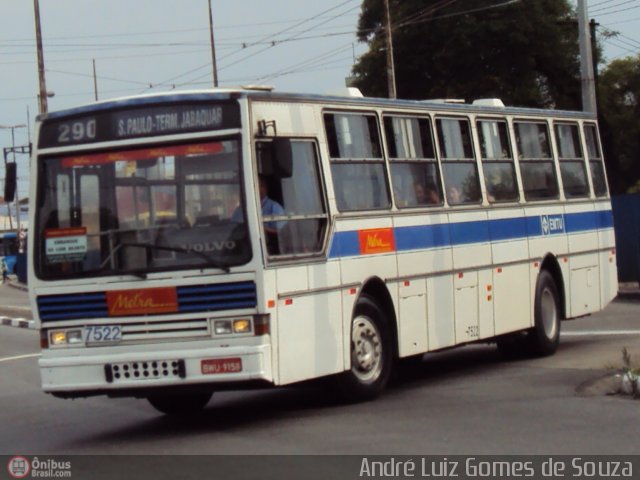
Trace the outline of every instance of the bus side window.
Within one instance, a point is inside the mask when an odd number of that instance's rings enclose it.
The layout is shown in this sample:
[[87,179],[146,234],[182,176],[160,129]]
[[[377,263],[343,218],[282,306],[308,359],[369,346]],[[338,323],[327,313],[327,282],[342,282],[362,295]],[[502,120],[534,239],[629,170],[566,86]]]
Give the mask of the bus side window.
[[587,149],[587,155],[590,167],[591,176],[595,195],[597,197],[606,197],[608,192],[606,177],[602,154],[598,137],[597,127],[593,124],[585,124],[584,129],[585,140]]
[[502,120],[487,120],[478,120],[477,126],[487,197],[490,203],[519,201],[519,196],[514,162],[509,141],[507,123]]
[[589,188],[586,167],[582,150],[578,125],[574,124],[556,123],[555,128],[556,140],[564,191],[566,198],[589,197]]
[[338,209],[344,211],[378,210],[390,208],[390,198],[386,178],[386,171],[381,146],[377,119],[373,114],[347,113],[329,113],[324,116],[327,139],[331,160],[331,168]]
[[437,129],[447,200],[450,205],[471,204],[480,203],[481,197],[477,164],[474,157],[469,121],[465,118],[437,118]]
[[416,118],[393,116],[386,116],[384,120],[385,133],[389,150],[390,164],[395,203],[398,208],[406,208],[439,205],[443,203],[441,187],[441,177],[435,153],[430,118]]
[[548,129],[546,123],[530,121],[518,121],[514,123],[519,162],[525,196],[526,200],[545,200],[558,198],[559,190],[554,161],[551,152]]
[[312,141],[296,140],[291,142],[292,156],[292,167],[291,176],[279,178],[273,175],[262,175],[258,181],[262,186],[262,193],[268,194],[270,207],[266,210],[263,203],[262,219],[267,241],[267,249],[270,256],[310,255],[320,253],[324,246],[328,222],[328,217],[322,187],[316,144]]

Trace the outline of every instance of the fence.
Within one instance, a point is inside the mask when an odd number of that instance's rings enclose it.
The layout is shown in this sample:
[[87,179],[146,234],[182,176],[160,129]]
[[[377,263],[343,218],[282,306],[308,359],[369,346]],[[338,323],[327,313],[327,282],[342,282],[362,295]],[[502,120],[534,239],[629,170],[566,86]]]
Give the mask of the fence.
[[621,195],[612,197],[612,202],[616,243],[617,257],[618,277],[620,282],[636,282],[640,283],[640,195]]

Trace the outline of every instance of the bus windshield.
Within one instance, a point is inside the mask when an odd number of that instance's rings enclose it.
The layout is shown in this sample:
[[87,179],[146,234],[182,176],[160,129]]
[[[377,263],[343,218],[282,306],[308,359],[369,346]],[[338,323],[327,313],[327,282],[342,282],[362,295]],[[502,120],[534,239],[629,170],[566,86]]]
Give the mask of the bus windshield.
[[236,138],[222,141],[44,158],[41,164],[37,218],[36,272],[40,278],[68,278],[87,274],[98,275],[131,274],[141,276],[153,271],[200,268],[217,268],[227,271],[230,267],[247,263],[252,256],[243,205],[245,196],[242,191],[239,143]]

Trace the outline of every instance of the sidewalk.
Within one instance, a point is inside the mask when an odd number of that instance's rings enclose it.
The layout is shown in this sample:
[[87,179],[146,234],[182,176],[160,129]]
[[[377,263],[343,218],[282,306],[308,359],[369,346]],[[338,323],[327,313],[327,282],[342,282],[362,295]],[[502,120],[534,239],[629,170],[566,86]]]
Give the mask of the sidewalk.
[[640,285],[635,282],[619,282],[618,296],[617,298],[621,300],[640,300]]

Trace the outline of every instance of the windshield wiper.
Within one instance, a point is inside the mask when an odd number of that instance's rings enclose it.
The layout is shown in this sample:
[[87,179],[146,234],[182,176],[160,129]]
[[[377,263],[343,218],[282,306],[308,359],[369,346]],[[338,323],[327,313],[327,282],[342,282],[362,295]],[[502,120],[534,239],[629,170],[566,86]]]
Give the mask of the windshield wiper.
[[[130,247],[143,248],[147,250],[166,251],[189,254],[194,254],[206,260],[208,266],[222,270],[226,273],[230,273],[230,266],[216,260],[210,256],[204,253],[179,247],[170,247],[155,245],[144,243],[132,243],[124,242],[118,244],[105,259],[100,266],[101,269],[104,268],[111,259],[115,253],[124,247]],[[146,279],[148,275],[144,272],[139,270],[125,271],[124,273],[129,273],[144,279]]]

